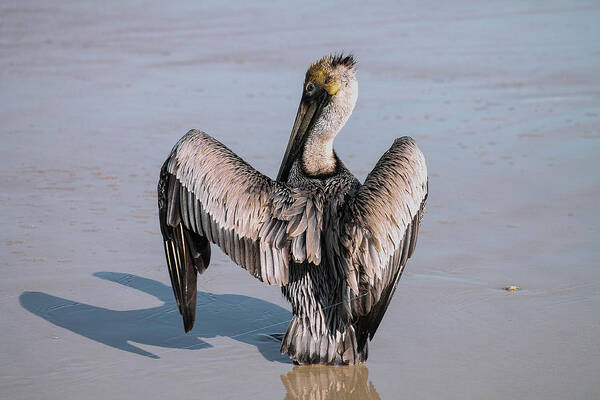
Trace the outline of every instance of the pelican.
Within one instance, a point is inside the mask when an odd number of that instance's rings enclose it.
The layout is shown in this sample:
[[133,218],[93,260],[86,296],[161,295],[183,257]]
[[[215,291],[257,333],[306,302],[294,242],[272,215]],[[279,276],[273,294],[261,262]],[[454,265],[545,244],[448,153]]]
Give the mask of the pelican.
[[348,170],[333,150],[333,141],[352,113],[358,96],[355,59],[353,55],[329,55],[313,63],[306,72],[300,104],[276,181],[259,172],[214,138],[199,130],[191,130],[177,142],[162,167],[158,185],[159,218],[170,278],[186,333],[192,329],[196,312],[197,276],[206,270],[210,262],[210,243],[215,244],[237,264],[266,284],[281,286],[283,295],[291,304],[293,317],[281,342],[281,354],[287,354],[296,364],[356,364],[364,362],[368,355],[367,339],[372,340],[388,307],[408,258],[413,254],[428,192],[427,168],[423,154],[411,137],[399,137],[381,158],[362,184]]

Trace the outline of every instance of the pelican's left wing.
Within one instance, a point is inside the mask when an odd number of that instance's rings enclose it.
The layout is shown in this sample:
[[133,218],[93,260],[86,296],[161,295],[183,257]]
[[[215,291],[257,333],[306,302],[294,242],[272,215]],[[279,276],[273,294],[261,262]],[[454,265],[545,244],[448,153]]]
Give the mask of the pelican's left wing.
[[352,312],[357,321],[359,349],[366,340],[367,335],[372,339],[388,306],[408,258],[413,254],[417,240],[419,226],[423,213],[428,191],[427,170],[424,156],[412,138],[403,137],[395,140],[392,146],[381,158],[349,204],[349,211],[346,217],[346,247],[350,256],[348,282],[355,292],[355,297],[351,304]]
[[319,236],[321,220],[315,210],[315,204],[304,194],[258,172],[220,142],[201,131],[192,130],[180,139],[163,165],[158,187],[159,217],[172,285],[187,332],[192,327],[195,313],[196,293],[196,275],[203,272],[208,267],[210,256],[209,242],[216,244],[236,263],[244,268],[257,278],[266,283],[284,285],[288,283],[290,257],[299,262],[306,260],[318,264],[320,260],[320,247]]

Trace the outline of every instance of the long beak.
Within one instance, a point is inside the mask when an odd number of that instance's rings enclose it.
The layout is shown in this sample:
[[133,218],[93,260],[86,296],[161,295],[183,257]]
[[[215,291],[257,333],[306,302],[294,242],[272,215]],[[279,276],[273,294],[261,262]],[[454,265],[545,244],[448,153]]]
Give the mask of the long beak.
[[289,141],[277,177],[277,181],[287,181],[290,170],[294,162],[300,155],[305,143],[314,124],[320,115],[328,97],[324,90],[311,98],[303,97],[300,103],[292,130],[290,136]]

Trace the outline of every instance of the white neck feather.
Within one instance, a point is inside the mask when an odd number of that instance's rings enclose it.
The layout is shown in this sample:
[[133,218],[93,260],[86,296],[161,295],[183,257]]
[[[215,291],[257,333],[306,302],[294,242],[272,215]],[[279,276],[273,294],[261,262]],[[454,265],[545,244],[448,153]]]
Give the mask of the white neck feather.
[[314,125],[305,144],[302,156],[302,163],[306,172],[310,175],[318,175],[331,173],[335,170],[336,164],[333,148],[333,142],[336,136],[345,124],[350,116],[355,106],[358,94],[358,86],[355,79],[348,86],[333,96],[330,103],[323,108],[321,115]]

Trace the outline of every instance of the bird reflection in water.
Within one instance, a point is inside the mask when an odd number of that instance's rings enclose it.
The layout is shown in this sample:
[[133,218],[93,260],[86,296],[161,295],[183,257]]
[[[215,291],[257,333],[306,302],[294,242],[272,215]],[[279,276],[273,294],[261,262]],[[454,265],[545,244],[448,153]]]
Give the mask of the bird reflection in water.
[[286,375],[282,375],[281,379],[287,391],[285,400],[300,399],[320,400],[331,399],[381,400],[376,390],[372,382],[368,380],[368,368],[364,365],[332,366],[311,365],[307,366],[296,366]]

